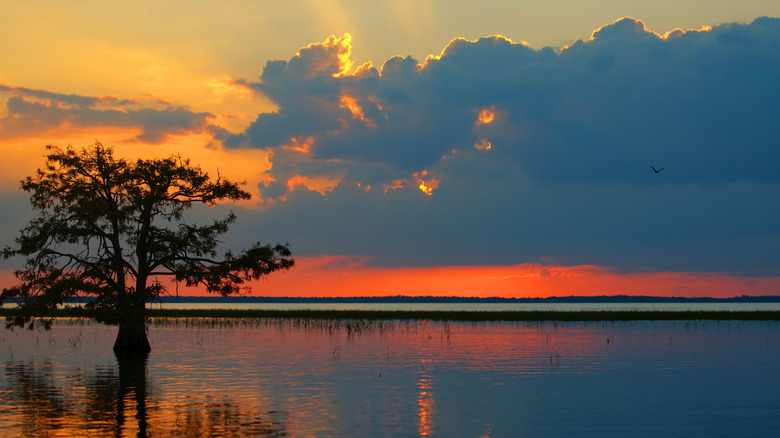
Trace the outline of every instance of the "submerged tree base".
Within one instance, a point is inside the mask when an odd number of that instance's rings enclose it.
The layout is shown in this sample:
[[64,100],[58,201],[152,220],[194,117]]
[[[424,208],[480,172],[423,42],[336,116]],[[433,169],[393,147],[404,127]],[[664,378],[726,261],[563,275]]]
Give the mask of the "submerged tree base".
[[132,314],[121,317],[119,324],[117,337],[112,350],[118,353],[128,354],[148,354],[151,350],[146,331],[146,322],[143,314]]

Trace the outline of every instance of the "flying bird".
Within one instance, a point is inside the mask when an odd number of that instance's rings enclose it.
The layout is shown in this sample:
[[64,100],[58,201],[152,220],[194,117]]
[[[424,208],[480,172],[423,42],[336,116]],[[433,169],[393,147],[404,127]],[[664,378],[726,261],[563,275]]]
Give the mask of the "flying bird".
[[658,169],[655,168],[651,165],[650,164],[651,169],[657,174],[664,170],[665,168],[665,167]]

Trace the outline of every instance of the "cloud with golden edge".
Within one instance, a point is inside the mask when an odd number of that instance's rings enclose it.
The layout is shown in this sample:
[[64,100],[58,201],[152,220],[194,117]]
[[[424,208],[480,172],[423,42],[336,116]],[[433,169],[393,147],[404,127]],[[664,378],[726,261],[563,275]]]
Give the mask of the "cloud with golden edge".
[[496,114],[495,113],[495,106],[491,106],[490,108],[486,108],[479,111],[478,116],[476,122],[476,126],[487,125],[493,123],[495,119]]
[[433,196],[433,190],[438,188],[440,182],[440,178],[430,176],[428,170],[424,170],[420,172],[415,172],[412,176],[419,185],[418,186],[419,190],[425,194],[429,196]]
[[444,48],[439,55],[428,55],[421,67],[424,69],[430,67],[438,61],[445,57],[459,54],[464,51],[470,51],[474,52],[487,47],[504,47],[511,50],[513,48],[521,47],[530,49],[530,44],[525,41],[515,41],[503,35],[490,35],[475,40],[471,40],[461,37],[453,38]]
[[603,26],[593,31],[590,38],[585,41],[580,40],[576,41],[571,44],[561,47],[560,51],[563,52],[578,44],[585,43],[592,43],[602,39],[612,39],[635,40],[644,37],[649,37],[664,40],[672,40],[680,37],[690,32],[709,32],[713,30],[713,27],[705,25],[697,29],[690,29],[686,31],[680,28],[676,28],[661,34],[647,28],[644,21],[627,16],[625,16],[612,23]]
[[348,32],[338,38],[334,35],[329,36],[324,42],[312,43],[300,49],[288,62],[288,70],[299,77],[308,79],[319,76],[341,77],[347,75],[353,63],[350,58],[351,54],[351,43],[352,37]]
[[481,139],[478,143],[474,143],[474,147],[478,150],[489,150],[492,148],[492,144],[489,140],[485,139]]
[[383,194],[387,194],[390,191],[394,191],[402,189],[404,186],[404,181],[402,180],[394,180],[389,184],[385,185]]
[[281,149],[299,152],[303,154],[310,154],[312,146],[314,142],[314,136],[309,136],[300,140],[296,137],[291,138],[288,144],[284,144],[280,146]]
[[610,24],[601,27],[594,31],[588,41],[593,41],[597,39],[601,36],[607,35],[611,37],[620,36],[620,37],[635,38],[639,35],[643,35],[652,36],[658,38],[662,38],[661,35],[649,29],[647,29],[643,21],[626,16]]
[[310,191],[316,192],[324,196],[338,186],[340,182],[340,178],[334,177],[328,177],[320,176],[312,177],[301,175],[295,175],[287,181],[287,187],[289,191],[291,191],[297,188],[302,187]]
[[342,95],[340,100],[341,104],[340,107],[343,108],[348,109],[352,115],[353,119],[357,119],[362,121],[368,126],[374,128],[377,126],[373,119],[367,118],[363,109],[358,102],[357,98],[345,94]]

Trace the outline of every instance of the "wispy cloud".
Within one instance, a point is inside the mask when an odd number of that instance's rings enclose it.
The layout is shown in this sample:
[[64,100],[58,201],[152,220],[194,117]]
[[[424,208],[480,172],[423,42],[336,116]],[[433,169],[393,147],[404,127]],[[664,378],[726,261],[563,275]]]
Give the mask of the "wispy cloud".
[[0,95],[6,94],[5,104],[6,110],[0,119],[0,139],[4,140],[23,137],[49,130],[58,130],[61,134],[70,130],[80,130],[98,127],[111,127],[137,130],[137,135],[129,140],[150,143],[161,143],[170,136],[205,132],[213,115],[205,112],[195,113],[184,107],[172,105],[162,100],[150,98],[136,99],[120,99],[110,96],[101,97],[62,94],[50,91],[0,85]]

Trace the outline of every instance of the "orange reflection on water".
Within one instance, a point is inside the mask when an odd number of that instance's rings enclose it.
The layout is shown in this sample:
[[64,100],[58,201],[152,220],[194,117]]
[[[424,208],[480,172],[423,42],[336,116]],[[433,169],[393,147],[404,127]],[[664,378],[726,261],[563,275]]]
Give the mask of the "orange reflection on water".
[[[417,384],[419,391],[418,401],[419,405],[419,427],[418,431],[420,436],[430,435],[433,431],[433,408],[434,402],[431,390],[432,386],[432,378],[423,372]],[[427,361],[426,360],[422,360],[423,364]]]

